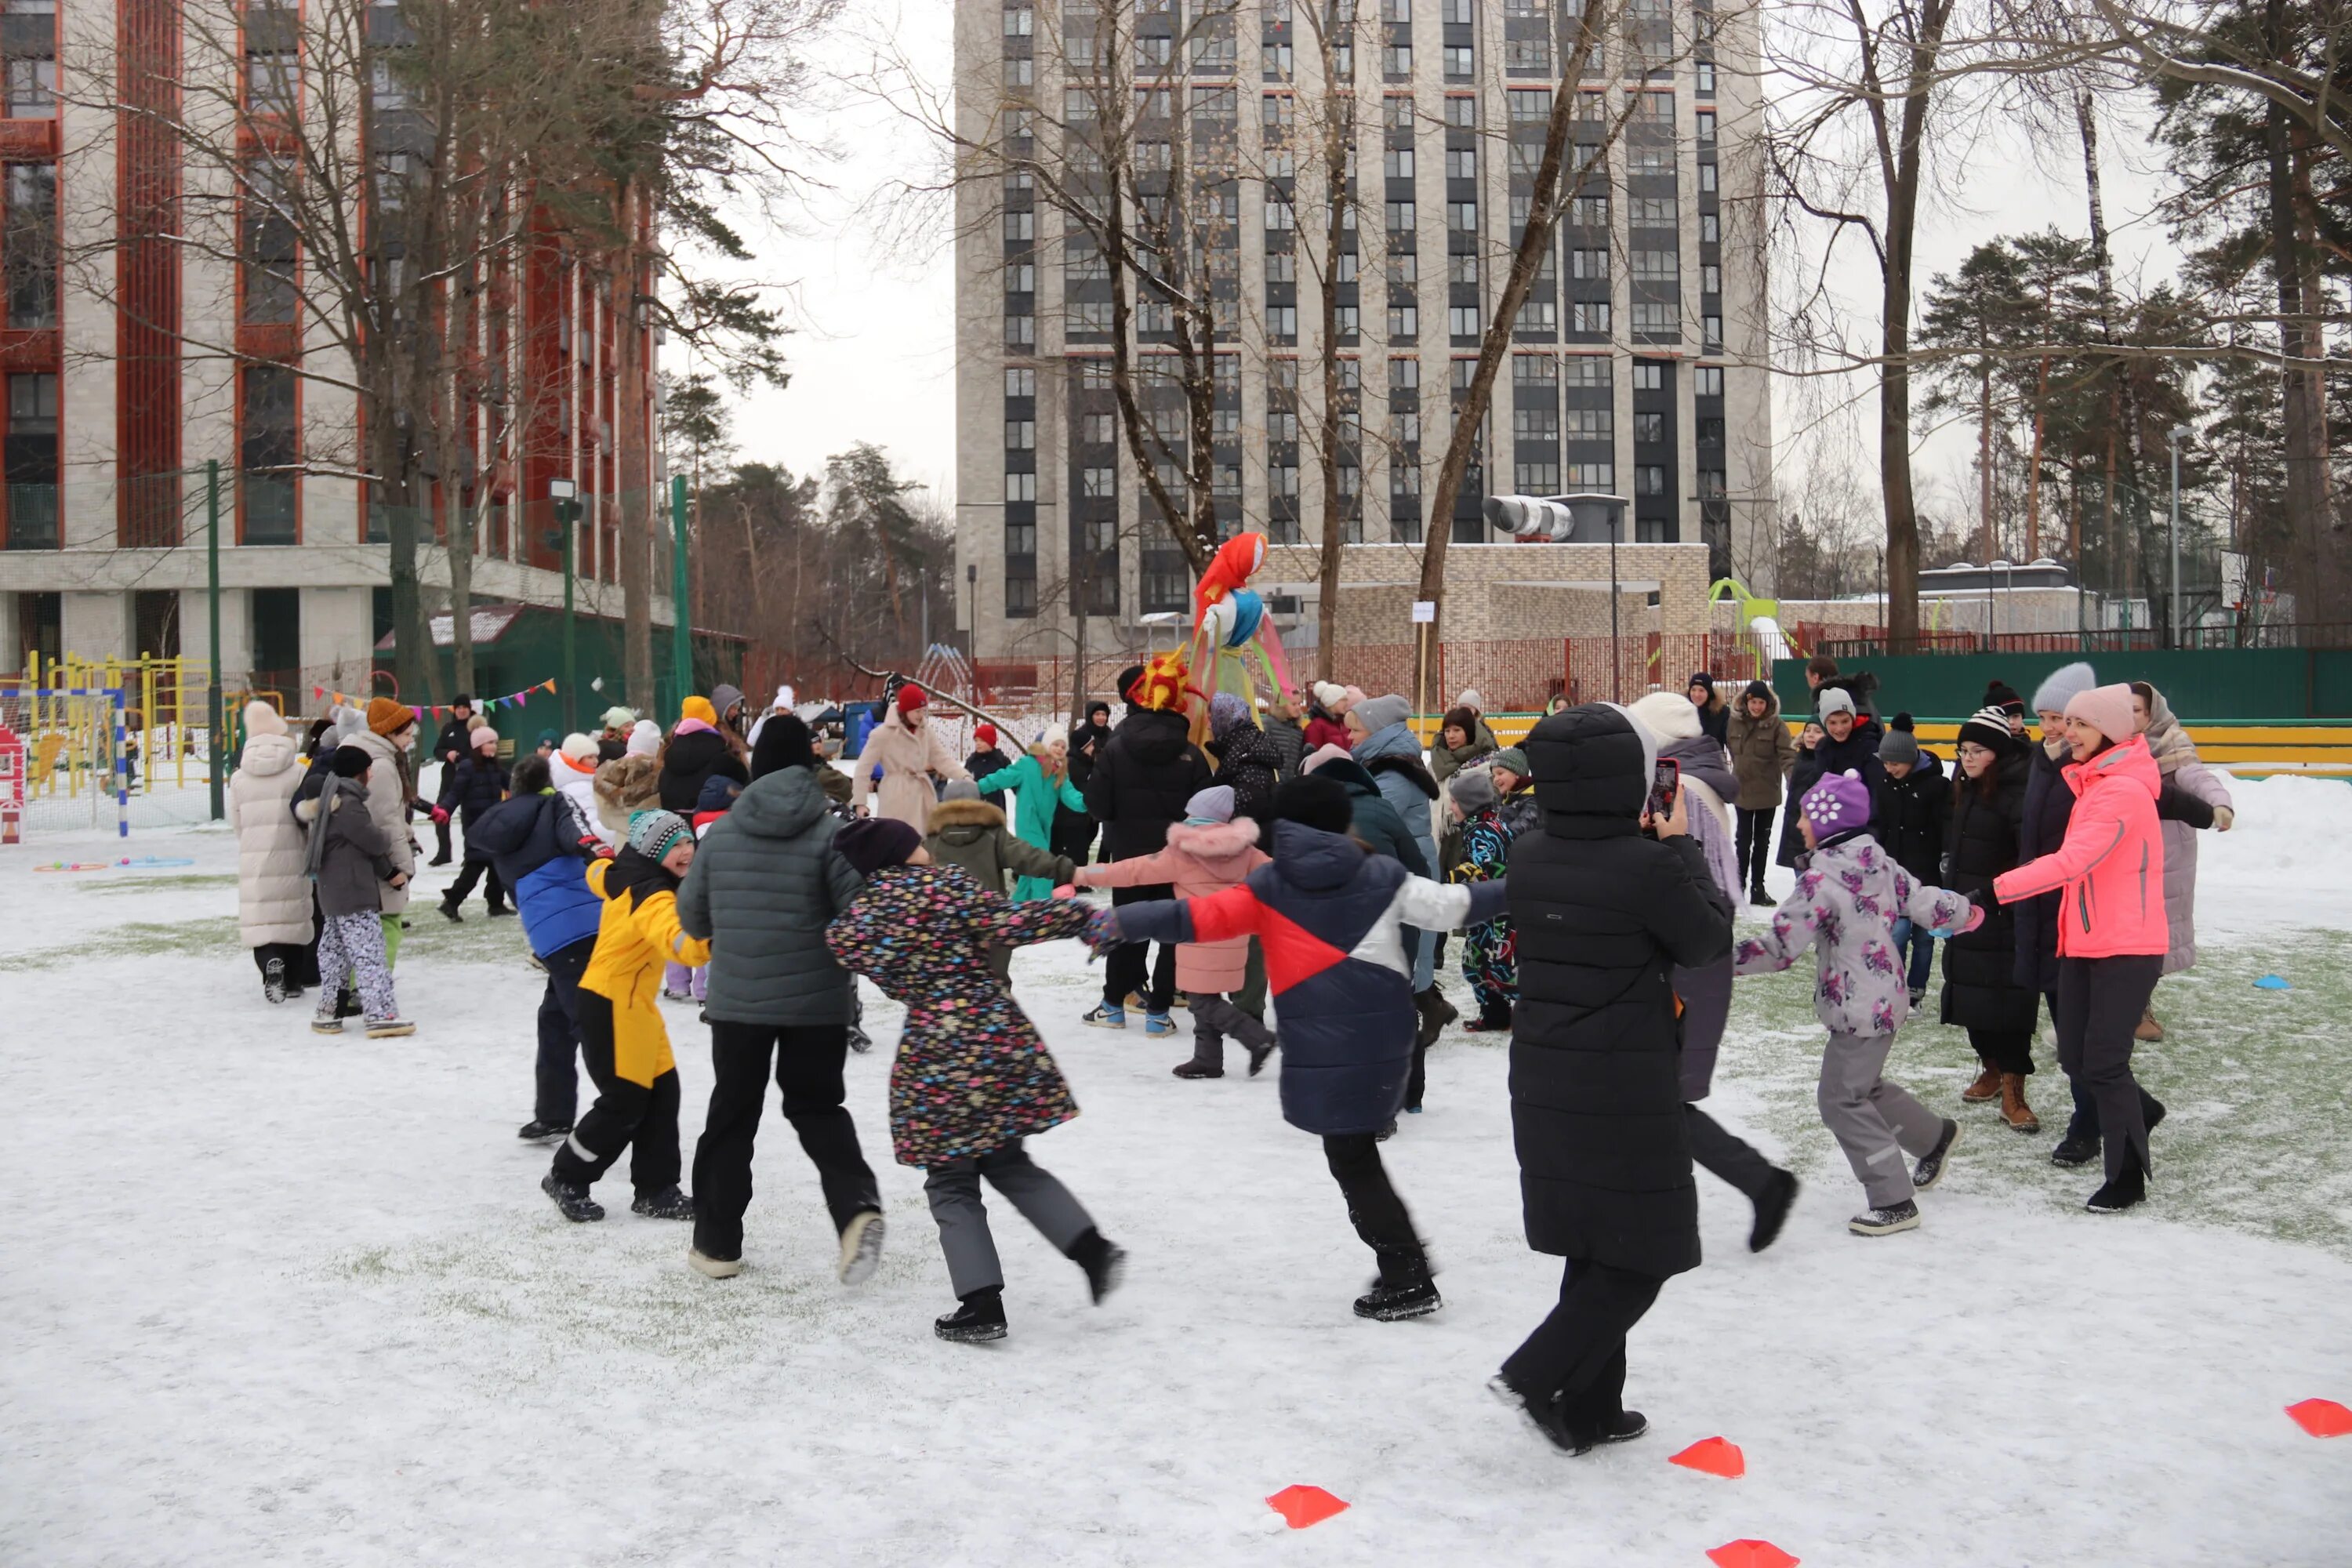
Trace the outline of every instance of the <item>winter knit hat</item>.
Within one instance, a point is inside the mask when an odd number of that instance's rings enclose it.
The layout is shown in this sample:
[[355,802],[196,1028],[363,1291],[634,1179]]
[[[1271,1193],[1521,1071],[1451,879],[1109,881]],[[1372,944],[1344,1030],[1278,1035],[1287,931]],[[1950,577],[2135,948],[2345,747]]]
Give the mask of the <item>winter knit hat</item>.
[[1997,757],[2007,756],[2019,743],[2008,725],[2008,714],[2002,706],[1988,705],[1970,716],[1959,728],[1958,744],[1972,743],[1990,749]]
[[994,747],[999,740],[998,731],[993,724],[983,721],[975,726],[973,734],[976,743],[984,747]]
[[2120,742],[2131,739],[2137,731],[2131,690],[2127,683],[2095,687],[2074,694],[2063,709],[2066,717],[2088,722],[2108,740]]
[[337,748],[330,761],[334,776],[343,779],[355,779],[368,771],[373,760],[372,753],[358,745],[345,744]]
[[1319,681],[1313,684],[1311,693],[1316,702],[1328,710],[1334,710],[1345,699],[1345,689],[1336,683],[1328,681]]
[[606,730],[626,732],[638,721],[638,717],[633,710],[618,705],[608,709],[601,715],[600,721],[602,727]]
[[2074,662],[2054,670],[2037,689],[2032,699],[2034,711],[2064,713],[2074,697],[2096,686],[2098,681],[2094,668],[2088,662]]
[[688,696],[680,705],[680,721],[692,720],[715,726],[718,713],[708,698],[699,695]]
[[393,699],[376,696],[369,701],[366,710],[367,727],[373,732],[388,738],[416,723],[416,715],[411,708]]
[[773,714],[766,719],[752,747],[750,772],[755,781],[780,771],[793,767],[814,768],[820,762],[814,750],[811,733],[805,722],[793,713]]
[[1801,807],[1814,827],[1817,840],[1824,840],[1842,833],[1866,826],[1871,816],[1870,790],[1856,772],[1826,774],[1803,797]]
[[1389,694],[1375,698],[1367,698],[1358,702],[1352,710],[1368,732],[1376,732],[1394,724],[1402,723],[1411,715],[1411,702],[1402,695]]
[[566,736],[560,749],[561,754],[573,762],[585,764],[594,763],[600,759],[595,739],[583,733],[575,732]]
[[1223,736],[1240,727],[1253,722],[1249,703],[1236,694],[1227,691],[1218,691],[1213,695],[1210,703],[1210,728],[1213,735]]
[[1989,683],[1983,700],[1986,707],[2009,712],[2022,714],[2024,705],[2021,697],[2011,688],[2005,683],[1997,679]]
[[561,736],[554,730],[544,730],[540,732],[535,744],[553,750],[560,746]]
[[1693,674],[1686,684],[1685,692],[1691,687],[1703,688],[1711,699],[1715,696],[1715,679],[1709,672],[1700,671]]
[[910,682],[900,685],[895,698],[895,705],[899,714],[906,715],[928,705],[929,697],[922,688]]
[[1897,714],[1892,721],[1879,745],[1878,753],[1882,763],[1907,763],[1916,766],[1920,758],[1920,752],[1908,714]]
[[1185,819],[1188,824],[1203,826],[1226,824],[1232,820],[1235,805],[1234,791],[1228,785],[1213,785],[1195,793],[1187,800]]
[[653,757],[658,753],[661,743],[661,732],[658,725],[649,720],[637,720],[631,728],[625,747],[625,755]]
[[241,721],[247,735],[272,734],[283,735],[289,732],[283,719],[269,703],[257,700],[246,704],[241,714]]
[[1346,788],[1333,779],[1303,776],[1283,782],[1275,792],[1273,815],[1276,820],[1294,822],[1317,830],[1336,834],[1347,834],[1352,823],[1353,805]]
[[1456,707],[1469,710],[1475,713],[1484,713],[1486,703],[1483,694],[1474,688],[1466,689],[1458,695],[1455,700]]
[[833,838],[835,849],[863,877],[870,877],[883,868],[903,865],[921,843],[921,837],[912,826],[893,817],[861,818],[844,825]]
[[1056,744],[1067,745],[1069,736],[1067,727],[1060,722],[1053,722],[1045,726],[1039,738],[1038,744],[1042,747],[1050,747]]
[[943,789],[941,798],[943,802],[981,800],[982,796],[975,782],[965,779],[949,781]]
[[1530,779],[1532,775],[1528,755],[1521,747],[1506,747],[1495,752],[1489,760],[1489,766],[1507,769],[1522,780]]
[[1748,683],[1742,693],[1742,700],[1761,699],[1769,704],[1774,702],[1775,693],[1768,683],[1759,679]]
[[1448,790],[1454,800],[1466,814],[1493,807],[1499,798],[1496,784],[1488,770],[1475,767],[1458,770],[1448,784]]
[[709,812],[723,812],[730,808],[744,786],[724,774],[715,773],[706,779],[697,798],[695,809],[698,814]]
[[692,842],[692,830],[687,820],[667,810],[653,809],[635,812],[630,816],[626,841],[627,847],[646,859],[658,862],[680,841]]
[[1300,771],[1302,775],[1310,774],[1324,763],[1337,760],[1351,760],[1351,754],[1348,749],[1336,743],[1327,743],[1303,759]]
[[498,731],[490,726],[482,725],[473,728],[468,734],[468,746],[476,751],[485,745],[494,745],[500,740]]
[[1843,688],[1824,688],[1820,691],[1817,707],[1817,715],[1823,720],[1833,713],[1843,712],[1852,716],[1857,713],[1856,704],[1851,692]]

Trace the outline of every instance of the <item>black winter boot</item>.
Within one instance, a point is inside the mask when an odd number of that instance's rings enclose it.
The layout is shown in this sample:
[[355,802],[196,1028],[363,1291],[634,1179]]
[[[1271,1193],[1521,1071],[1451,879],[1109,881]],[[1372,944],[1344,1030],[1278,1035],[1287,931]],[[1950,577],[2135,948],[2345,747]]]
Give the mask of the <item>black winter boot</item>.
[[1353,1310],[1356,1316],[1381,1321],[1402,1321],[1433,1313],[1442,1308],[1443,1300],[1432,1279],[1424,1272],[1407,1281],[1391,1284],[1376,1279],[1366,1294],[1354,1300]]
[[1794,1203],[1800,1185],[1798,1179],[1789,1171],[1776,1169],[1764,1191],[1756,1201],[1754,1218],[1748,1243],[1751,1252],[1760,1252],[1769,1247],[1778,1237]]
[[961,1299],[961,1304],[957,1310],[935,1320],[935,1333],[940,1339],[952,1342],[973,1343],[997,1341],[1006,1337],[1007,1327],[1000,1287],[977,1290]]
[[639,1193],[632,1202],[632,1212],[648,1217],[674,1220],[692,1220],[695,1216],[691,1199],[673,1183],[663,1190],[653,1193]]
[[1444,1028],[1459,1019],[1458,1011],[1433,984],[1429,988],[1415,994],[1414,1003],[1419,1020],[1417,1046],[1424,1051],[1437,1040]]
[[1109,1242],[1091,1226],[1072,1243],[1066,1254],[1085,1271],[1094,1304],[1099,1305],[1122,1281],[1126,1255],[1123,1249]]
[[593,1201],[585,1186],[564,1183],[551,1172],[542,1178],[541,1190],[551,1197],[565,1218],[577,1223],[599,1221],[604,1217],[604,1208]]

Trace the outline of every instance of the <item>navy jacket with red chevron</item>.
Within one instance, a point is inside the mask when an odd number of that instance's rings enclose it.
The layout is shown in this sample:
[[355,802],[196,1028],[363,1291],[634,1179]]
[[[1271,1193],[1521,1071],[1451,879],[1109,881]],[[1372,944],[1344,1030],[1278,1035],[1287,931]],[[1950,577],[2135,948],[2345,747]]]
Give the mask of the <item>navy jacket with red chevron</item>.
[[1254,935],[1259,939],[1277,1010],[1282,1055],[1280,1094],[1286,1121],[1318,1135],[1379,1132],[1402,1106],[1417,1021],[1402,927],[1445,931],[1484,922],[1505,912],[1508,889],[1503,880],[1452,887],[1410,874],[1392,858],[1370,854],[1350,837],[1283,820],[1274,825],[1272,859],[1231,889],[1200,898],[1126,905],[1116,910],[1119,940],[1182,943]]

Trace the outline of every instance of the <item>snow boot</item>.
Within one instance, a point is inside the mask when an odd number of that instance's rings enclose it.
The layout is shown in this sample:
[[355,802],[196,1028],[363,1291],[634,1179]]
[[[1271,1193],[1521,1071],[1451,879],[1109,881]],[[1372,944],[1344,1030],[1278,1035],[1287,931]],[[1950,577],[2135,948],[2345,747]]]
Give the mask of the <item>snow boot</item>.
[[604,1217],[604,1209],[593,1201],[585,1186],[562,1182],[551,1171],[541,1180],[541,1191],[551,1197],[565,1218],[575,1223],[600,1221]]
[[415,1034],[416,1026],[414,1022],[396,1016],[370,1016],[365,1018],[363,1026],[366,1037],[373,1039],[411,1036]]
[[1091,1226],[1070,1245],[1065,1255],[1081,1267],[1086,1275],[1093,1302],[1098,1306],[1122,1282],[1126,1255],[1123,1249],[1109,1242]]
[[878,1268],[887,1227],[882,1214],[869,1209],[855,1215],[841,1235],[837,1279],[841,1284],[853,1286],[865,1283]]
[[1755,1205],[1755,1214],[1748,1246],[1752,1253],[1759,1253],[1773,1244],[1783,1226],[1800,1189],[1799,1180],[1789,1171],[1775,1169]]
[[1427,989],[1415,994],[1414,1001],[1418,1020],[1416,1045],[1423,1052],[1435,1042],[1447,1026],[1458,1020],[1460,1013],[1433,984]]
[[673,1184],[666,1188],[655,1193],[638,1193],[633,1200],[631,1212],[643,1216],[671,1220],[692,1220],[694,1216],[693,1206],[690,1198]]
[[2025,1099],[2023,1076],[2012,1073],[2005,1073],[2000,1076],[2000,1112],[2005,1122],[2012,1131],[2021,1134],[2037,1133],[2040,1130],[2040,1121]]
[[1000,1287],[977,1290],[961,1299],[961,1305],[953,1312],[935,1320],[934,1331],[940,1339],[952,1342],[973,1343],[999,1341],[1006,1337],[1007,1328]]
[[849,1026],[848,1038],[849,1048],[859,1055],[869,1053],[873,1048],[872,1039],[859,1025],[854,1023]]
[[2070,1167],[2080,1166],[2097,1157],[2102,1147],[2100,1136],[2095,1132],[2079,1136],[2070,1131],[2052,1152],[2051,1158],[2054,1164]]
[[2000,1099],[2002,1091],[2001,1084],[2002,1075],[1990,1062],[1981,1063],[1979,1074],[1960,1094],[1963,1102],[1972,1104],[1983,1104]]
[[286,980],[286,968],[283,959],[273,957],[267,962],[264,972],[264,986],[266,1000],[274,1005],[284,1002],[289,994]]
[[1593,1434],[1598,1444],[1603,1445],[1622,1443],[1635,1440],[1646,1435],[1649,1426],[1644,1415],[1637,1411],[1621,1409],[1612,1417],[1601,1423]]
[[1951,1151],[1956,1144],[1961,1131],[1959,1123],[1948,1118],[1944,1124],[1944,1131],[1932,1150],[1919,1160],[1914,1169],[1913,1183],[1916,1190],[1927,1190],[1933,1187],[1940,1179]]
[[1751,889],[1748,901],[1753,907],[1760,909],[1771,909],[1776,907],[1776,900],[1769,896],[1759,883]]
[[1089,1026],[1100,1028],[1124,1030],[1127,1026],[1126,1013],[1123,1005],[1104,1002],[1083,1015],[1081,1021]]
[[517,1135],[520,1140],[531,1143],[543,1144],[559,1141],[570,1134],[572,1130],[572,1124],[548,1122],[534,1119],[519,1129]]
[[740,1258],[718,1258],[690,1247],[688,1260],[690,1268],[707,1278],[717,1279],[731,1278],[741,1272],[742,1265]]
[[2152,1003],[2144,1011],[2143,1018],[2135,1028],[2134,1040],[2144,1043],[2157,1043],[2165,1039],[2164,1026],[2153,1016]]
[[1376,1279],[1366,1294],[1355,1300],[1352,1309],[1356,1316],[1378,1321],[1399,1321],[1431,1314],[1442,1309],[1443,1300],[1432,1279],[1424,1273],[1414,1279],[1394,1285]]
[[446,920],[453,923],[462,923],[463,918],[458,902],[453,898],[445,897],[437,906]]
[[2145,1173],[2134,1163],[2118,1176],[2104,1184],[2086,1203],[2086,1211],[2095,1214],[2119,1214],[2146,1201],[2147,1195]]
[[1847,1226],[1853,1234],[1868,1237],[1878,1237],[1917,1228],[1920,1217],[1915,1200],[1906,1200],[1898,1204],[1882,1208],[1876,1207],[1850,1218]]
[[1172,1076],[1186,1079],[1221,1079],[1223,1075],[1222,1065],[1202,1061],[1196,1058],[1187,1059],[1171,1069]]
[[1590,1445],[1580,1446],[1567,1428],[1557,1394],[1542,1395],[1527,1394],[1516,1387],[1505,1374],[1498,1373],[1488,1380],[1486,1388],[1499,1402],[1518,1411],[1539,1436],[1562,1452],[1572,1456],[1586,1452]]
[[1263,1046],[1245,1046],[1249,1058],[1248,1076],[1255,1078],[1259,1075],[1267,1060],[1276,1047],[1277,1042],[1276,1037],[1270,1036]]
[[488,910],[488,917],[492,919],[514,916],[517,912],[514,909],[502,905],[493,905]]
[[1148,1037],[1156,1037],[1172,1036],[1177,1032],[1176,1026],[1166,1012],[1146,1013],[1146,1034]]
[[1909,1006],[1915,1011],[1923,1005],[1927,992],[1925,987],[1911,987],[1908,991]]
[[320,1013],[313,1016],[310,1026],[312,1032],[320,1035],[341,1036],[343,1032],[343,1019],[340,1016],[326,1013]]

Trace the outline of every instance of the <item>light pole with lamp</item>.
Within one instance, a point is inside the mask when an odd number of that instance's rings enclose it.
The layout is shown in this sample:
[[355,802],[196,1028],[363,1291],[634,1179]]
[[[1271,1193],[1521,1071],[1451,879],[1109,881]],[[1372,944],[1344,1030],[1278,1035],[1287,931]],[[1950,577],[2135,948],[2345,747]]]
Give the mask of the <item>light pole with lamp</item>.
[[2179,483],[2180,443],[2193,434],[2189,426],[2176,424],[2168,433],[2170,451],[2170,622],[2174,647],[2184,647],[2180,571],[2180,500]]
[[551,479],[547,486],[552,514],[560,534],[563,584],[562,661],[563,675],[562,708],[566,735],[576,731],[577,683],[575,592],[575,525],[581,510],[576,482],[569,479]]

